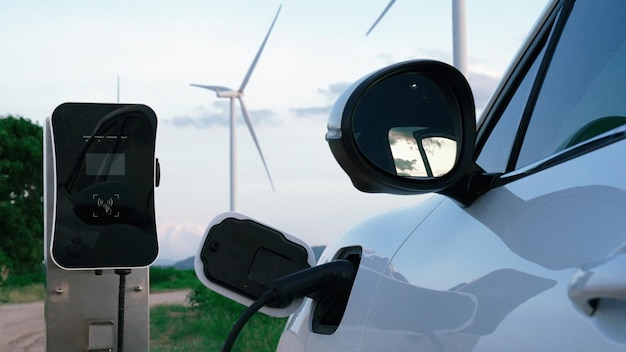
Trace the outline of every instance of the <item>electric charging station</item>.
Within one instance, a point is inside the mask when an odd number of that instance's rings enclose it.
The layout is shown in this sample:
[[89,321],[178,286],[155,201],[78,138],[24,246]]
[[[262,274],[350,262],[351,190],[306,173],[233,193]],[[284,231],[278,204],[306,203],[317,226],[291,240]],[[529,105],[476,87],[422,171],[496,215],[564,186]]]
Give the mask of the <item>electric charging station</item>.
[[44,197],[46,292],[46,351],[149,351],[148,267],[158,256],[158,246],[154,205],[154,190],[159,180],[159,168],[155,153],[157,119],[153,110],[144,105],[79,103],[66,103],[57,107],[51,117],[46,120],[44,138]]

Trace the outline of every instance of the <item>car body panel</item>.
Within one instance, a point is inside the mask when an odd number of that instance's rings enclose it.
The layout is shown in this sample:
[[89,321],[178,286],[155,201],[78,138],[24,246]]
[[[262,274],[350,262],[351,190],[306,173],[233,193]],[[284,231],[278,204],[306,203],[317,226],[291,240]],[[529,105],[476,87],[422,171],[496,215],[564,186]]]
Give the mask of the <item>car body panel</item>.
[[[321,335],[310,332],[310,316],[313,303],[309,298],[290,320],[279,344],[279,351],[379,351],[383,349],[433,351],[473,351],[583,350],[626,351],[615,326],[626,328],[626,315],[616,318],[601,309],[591,318],[577,310],[568,298],[568,285],[580,266],[609,257],[626,243],[626,179],[620,176],[626,174],[626,165],[614,162],[613,156],[626,154],[626,141],[621,141],[490,191],[466,209],[443,196],[433,196],[417,206],[387,213],[362,223],[349,230],[328,246],[319,263],[328,261],[340,248],[363,245],[363,258],[343,320],[334,335]],[[579,170],[605,170],[582,174]]]
[[445,198],[438,196],[430,196],[418,206],[409,207],[382,214],[364,221],[348,230],[327,246],[317,264],[329,262],[341,249],[356,246],[361,246],[363,255],[355,281],[351,292],[360,294],[351,295],[342,321],[337,331],[331,335],[309,334],[310,328],[310,316],[312,312],[312,301],[307,299],[297,312],[291,317],[279,344],[278,350],[282,351],[329,350],[338,350],[343,351],[358,348],[368,311],[362,307],[369,307],[377,286],[389,264],[390,260],[420,222],[428,216]]

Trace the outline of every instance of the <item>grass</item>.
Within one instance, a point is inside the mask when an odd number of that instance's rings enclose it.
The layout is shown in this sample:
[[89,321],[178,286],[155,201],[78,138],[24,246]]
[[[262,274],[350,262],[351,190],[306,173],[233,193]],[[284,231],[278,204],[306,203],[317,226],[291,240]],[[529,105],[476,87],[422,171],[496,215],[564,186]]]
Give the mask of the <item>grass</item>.
[[44,286],[41,282],[36,284],[31,284],[20,287],[0,287],[0,304],[13,303],[27,303],[39,301],[43,301],[45,297],[45,291]]
[[[152,292],[185,289],[193,289],[190,296],[191,306],[157,306],[150,309],[150,351],[155,352],[181,352],[214,351],[219,350],[232,326],[246,308],[209,290],[199,283],[193,270],[177,270],[173,268],[150,267],[150,284]],[[275,351],[281,333],[286,323],[286,319],[273,318],[257,312],[243,329],[234,346],[232,351]]]
[[[151,309],[151,351],[160,352],[171,351],[182,352],[219,350],[231,327],[245,309],[245,307],[210,291],[201,285],[197,285],[193,290],[190,298],[193,304],[191,307],[172,306],[158,306]],[[275,351],[279,338],[287,319],[273,318],[259,313],[254,315],[242,331],[234,346],[233,351]]]
[[8,275],[5,281],[0,281],[0,304],[13,303],[26,303],[38,301],[42,301],[45,297],[44,280],[44,275],[43,270],[40,272],[25,274]]

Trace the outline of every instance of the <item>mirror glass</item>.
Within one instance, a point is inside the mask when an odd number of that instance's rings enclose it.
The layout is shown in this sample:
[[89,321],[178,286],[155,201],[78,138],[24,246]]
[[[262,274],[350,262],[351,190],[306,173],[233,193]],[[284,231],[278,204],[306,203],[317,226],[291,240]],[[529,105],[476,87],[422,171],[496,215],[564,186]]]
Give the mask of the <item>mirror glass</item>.
[[397,127],[391,129],[388,135],[389,143],[397,175],[408,177],[440,177],[446,174],[453,168],[456,154],[457,142],[449,136],[427,134],[421,133],[427,129],[419,127]]
[[412,178],[435,178],[444,176],[452,170],[460,154],[461,137],[460,114],[458,106],[448,85],[428,75],[414,72],[404,72],[383,79],[369,87],[358,100],[353,111],[352,121],[355,141],[363,155],[371,162],[379,168],[390,174]]

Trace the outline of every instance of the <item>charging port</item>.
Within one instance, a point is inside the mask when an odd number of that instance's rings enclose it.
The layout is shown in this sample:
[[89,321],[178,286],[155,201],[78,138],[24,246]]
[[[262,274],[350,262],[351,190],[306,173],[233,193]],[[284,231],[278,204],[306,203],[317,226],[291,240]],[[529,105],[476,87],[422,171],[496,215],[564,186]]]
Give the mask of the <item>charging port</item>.
[[[329,290],[321,290],[316,293],[314,297],[310,297],[316,302],[313,306],[313,311],[312,330],[316,333],[329,335],[334,333],[337,329],[341,321],[344,314],[354,281],[356,275],[356,271],[350,282],[335,289]],[[360,263],[362,255],[362,248],[358,246],[345,248],[339,251],[333,260],[343,259],[350,261],[357,269]]]

